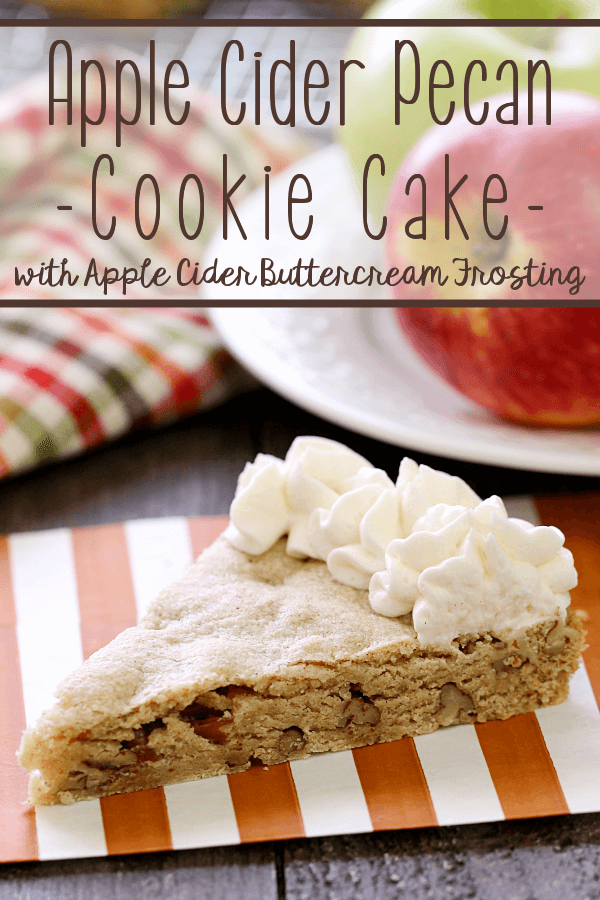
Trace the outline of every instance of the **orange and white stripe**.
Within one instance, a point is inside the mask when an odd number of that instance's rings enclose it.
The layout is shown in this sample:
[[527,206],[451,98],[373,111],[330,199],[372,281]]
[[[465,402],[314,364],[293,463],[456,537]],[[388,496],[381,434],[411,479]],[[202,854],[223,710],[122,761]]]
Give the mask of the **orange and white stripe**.
[[[44,709],[51,705],[56,685],[75,667],[83,662],[82,630],[80,624],[74,545],[68,529],[11,536],[8,541],[10,569],[17,622],[16,626],[25,714],[28,726],[33,724]],[[34,811],[39,859],[106,855],[107,849],[98,800],[80,806],[39,808]],[[78,840],[73,844],[72,834],[78,834]]]
[[155,519],[71,530],[64,529],[0,538],[0,769],[0,860],[54,859],[215,846],[267,840],[455,824],[600,810],[600,711],[600,622],[595,612],[597,580],[600,574],[600,525],[595,520],[596,497],[512,498],[510,514],[557,525],[565,532],[582,577],[572,605],[587,612],[588,643],[584,664],[573,678],[567,703],[506,721],[441,730],[430,735],[334,754],[326,754],[269,768],[255,767],[244,773],[60,807],[29,809],[24,805],[27,777],[15,761],[21,730],[51,703],[56,684],[75,666],[139,619],[157,592],[184,572],[188,564],[226,525],[225,517]]

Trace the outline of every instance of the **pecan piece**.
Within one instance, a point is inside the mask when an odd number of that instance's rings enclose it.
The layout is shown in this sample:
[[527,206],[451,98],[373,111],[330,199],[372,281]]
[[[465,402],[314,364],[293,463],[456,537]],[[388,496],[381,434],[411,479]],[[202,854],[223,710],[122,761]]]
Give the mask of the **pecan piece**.
[[301,752],[304,748],[307,741],[306,737],[300,728],[293,726],[282,732],[278,745],[281,753],[286,756]]
[[545,651],[547,655],[552,656],[560,654],[566,645],[577,638],[577,633],[575,629],[559,620],[547,634]]
[[222,729],[231,725],[232,719],[230,718],[223,721],[224,711],[210,707],[207,707],[198,702],[194,702],[179,713],[180,718],[187,722],[193,729],[196,734],[216,744],[222,744],[227,741],[228,735]]
[[87,786],[87,777],[86,773],[79,770],[73,770],[69,772],[69,778],[71,782],[68,788],[70,790],[85,790]]
[[232,699],[238,696],[248,695],[252,695],[256,693],[253,689],[243,685],[227,685],[227,686],[216,688],[214,692],[229,699]]
[[139,727],[134,729],[134,736],[132,740],[121,742],[121,749],[129,750],[136,754],[137,763],[160,760],[161,756],[154,749],[148,746],[148,740],[151,733],[157,729],[166,727],[162,719],[158,719],[152,722],[143,724]]
[[447,726],[460,723],[464,718],[474,714],[475,710],[473,702],[470,696],[460,691],[456,685],[452,683],[448,683],[441,688],[440,699],[441,704],[436,716],[437,722],[442,726]]
[[520,668],[527,659],[527,658],[515,653],[508,653],[508,654],[492,662],[492,667],[499,675],[503,672]]
[[[358,696],[352,696],[352,699],[346,703],[342,714],[337,724],[337,727],[345,727],[349,724],[374,726],[380,722],[381,715],[379,710],[372,700],[361,694]],[[359,693],[352,690],[352,694]]]

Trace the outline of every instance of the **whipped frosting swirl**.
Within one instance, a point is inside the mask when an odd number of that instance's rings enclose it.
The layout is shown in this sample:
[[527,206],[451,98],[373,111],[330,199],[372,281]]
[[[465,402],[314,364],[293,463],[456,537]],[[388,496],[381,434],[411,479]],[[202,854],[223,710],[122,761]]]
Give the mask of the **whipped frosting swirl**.
[[570,600],[568,592],[578,583],[571,553],[564,548],[564,535],[554,527],[537,526],[508,516],[502,500],[495,496],[483,501],[461,479],[403,458],[396,483],[358,454],[338,442],[316,437],[297,437],[283,461],[263,453],[247,465],[240,476],[225,535],[237,549],[259,556],[286,534],[288,555],[323,560],[336,581],[368,591],[373,612],[392,618],[410,614],[421,645],[445,648],[459,635],[490,632],[502,638],[543,621],[565,617]]

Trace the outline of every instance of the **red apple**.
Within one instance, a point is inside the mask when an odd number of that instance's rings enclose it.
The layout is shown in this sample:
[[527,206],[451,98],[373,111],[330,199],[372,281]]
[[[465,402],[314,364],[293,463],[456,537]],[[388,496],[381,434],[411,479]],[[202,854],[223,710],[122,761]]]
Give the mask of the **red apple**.
[[[527,94],[518,94],[519,125],[500,124],[493,113],[501,102],[511,103],[513,96],[495,97],[486,122],[478,126],[456,116],[449,125],[430,128],[402,164],[390,196],[386,242],[387,266],[399,268],[401,281],[392,291],[395,299],[472,301],[569,300],[600,300],[600,101],[576,92],[553,92],[551,125],[545,122],[546,92],[534,92],[533,124],[528,124]],[[488,177],[501,175],[506,187],[505,202],[483,202]],[[497,177],[490,180],[487,198],[503,200],[504,187]],[[467,178],[452,197],[456,215],[447,197],[466,174]],[[423,186],[416,174],[423,176],[426,186],[426,214],[423,218]],[[482,117],[483,104],[470,110],[473,119]],[[449,227],[447,236],[445,218],[447,212]]]
[[[363,61],[365,68],[350,67],[347,72],[345,125],[339,129],[339,136],[347,151],[352,168],[360,185],[366,160],[373,153],[380,153],[385,161],[385,175],[371,179],[368,195],[369,207],[378,220],[385,209],[394,174],[403,159],[432,121],[429,105],[428,79],[436,61],[445,60],[453,72],[453,87],[435,91],[436,99],[444,97],[456,104],[455,115],[460,115],[465,99],[465,77],[472,61],[479,60],[486,65],[487,79],[478,78],[478,66],[469,83],[468,97],[474,103],[488,96],[505,92],[511,87],[513,74],[505,65],[500,79],[495,76],[506,59],[515,62],[514,77],[524,90],[527,84],[529,61],[546,60],[551,70],[553,89],[582,91],[600,97],[600,29],[573,27],[573,19],[600,19],[600,3],[596,0],[380,0],[367,15],[367,27],[356,28],[346,58]],[[403,105],[401,126],[394,125],[396,88],[395,39],[412,41],[419,53],[421,89],[414,103]],[[399,67],[400,82],[413,84],[413,53],[404,51]],[[460,19],[461,27],[448,27],[446,21]],[[387,27],[376,27],[377,19],[388,20]],[[512,19],[512,25],[499,24],[498,20]],[[519,26],[517,19],[530,20]]]
[[397,308],[395,312],[400,326],[418,352],[442,378],[473,400],[503,417],[522,423],[551,426],[576,426],[600,423],[600,308],[579,308],[529,308],[499,307],[426,308]]

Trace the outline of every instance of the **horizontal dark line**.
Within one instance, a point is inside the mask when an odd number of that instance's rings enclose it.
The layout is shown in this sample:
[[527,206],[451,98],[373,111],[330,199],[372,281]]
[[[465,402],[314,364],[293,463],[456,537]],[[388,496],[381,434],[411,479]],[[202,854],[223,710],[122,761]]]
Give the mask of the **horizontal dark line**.
[[[578,308],[597,307],[598,300],[588,300],[573,302],[566,299],[538,301],[520,301],[520,308],[538,308],[542,309],[550,307],[569,308]],[[355,308],[372,307],[396,308],[398,303],[393,301],[389,302],[349,301],[339,300],[335,301],[318,301],[318,308]],[[69,299],[77,300],[79,307],[86,308],[115,308],[115,301],[102,298],[77,297],[70,295]],[[210,301],[213,308],[252,308],[256,306],[256,300],[242,300],[229,301]],[[164,308],[166,298],[137,300],[131,301],[127,298],[128,307],[144,309],[150,307]],[[445,302],[423,302],[416,300],[402,303],[401,308],[444,308]],[[177,307],[197,308],[199,300],[176,298]],[[20,307],[39,307],[39,300],[18,297]],[[286,309],[281,303],[261,299],[261,307]],[[506,300],[495,301],[483,296],[489,307],[496,308],[506,307]],[[481,308],[481,301],[467,301],[458,303],[461,308]],[[45,299],[45,306],[52,308],[60,308],[63,304],[60,297],[55,300]],[[315,308],[314,301],[301,300],[295,305],[300,308]],[[14,301],[9,298],[0,298],[0,309],[10,308]]]
[[449,28],[464,27],[581,27],[600,27],[600,19],[488,19],[370,19],[339,18],[273,19],[196,19],[192,18],[156,19],[82,19],[65,17],[48,19],[0,19],[0,26],[21,27],[129,27],[133,26],[156,27],[194,27],[198,28],[223,27],[235,28],[244,27],[331,27],[332,23],[340,27],[441,27]]
[[57,206],[57,209],[60,210],[72,210],[72,206]]
[[530,210],[543,210],[543,206],[536,206],[532,205],[527,208]]

